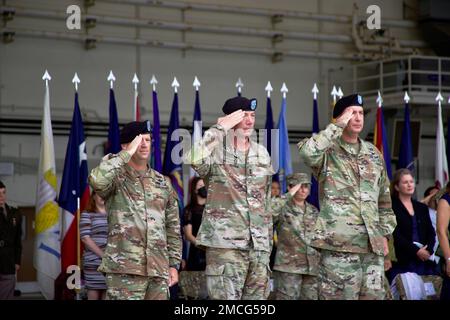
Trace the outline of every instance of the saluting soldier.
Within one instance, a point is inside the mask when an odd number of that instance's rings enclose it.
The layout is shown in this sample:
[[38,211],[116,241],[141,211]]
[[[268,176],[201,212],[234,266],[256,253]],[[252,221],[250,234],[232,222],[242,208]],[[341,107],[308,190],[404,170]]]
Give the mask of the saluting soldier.
[[164,300],[169,298],[169,287],[178,282],[178,271],[181,260],[181,243],[179,213],[178,205],[171,184],[159,173],[148,166],[151,147],[151,129],[149,120],[142,122],[131,122],[124,126],[120,134],[120,140],[122,149],[117,155],[109,154],[104,157],[99,166],[92,170],[89,179],[91,185],[94,189],[105,201],[107,209],[109,230],[107,246],[99,270],[106,273],[108,299],[156,299]]
[[288,188],[289,192],[281,198],[276,198],[272,199],[272,206],[274,223],[278,236],[278,245],[275,260],[274,269],[274,275],[275,299],[280,300],[318,300],[318,281],[317,281],[320,252],[309,245],[312,232],[319,213],[318,209],[305,201],[310,192],[310,180],[307,174],[303,173],[295,173],[287,177]]
[[318,179],[320,187],[320,213],[316,223],[311,245],[322,250],[319,271],[319,299],[384,299],[384,256],[388,254],[388,244],[387,237],[391,235],[396,225],[396,219],[391,207],[388,179],[383,156],[374,145],[358,137],[364,126],[364,113],[362,97],[357,93],[341,98],[336,104],[333,111],[334,123],[329,124],[326,129],[308,139],[302,140],[298,145],[301,159],[310,167]]
[[12,299],[14,295],[14,291],[16,282],[16,274],[20,267],[21,263],[21,257],[22,247],[21,238],[22,234],[21,223],[21,215],[18,209],[10,206],[6,202],[6,187],[0,180],[0,300]]
[[271,180],[273,172],[270,161],[270,157],[265,147],[259,144],[251,138],[254,129],[257,100],[243,97],[234,97],[226,101],[222,109],[225,116],[218,119],[217,123],[205,132],[203,139],[185,156],[185,161],[192,162],[192,166],[204,180],[208,194],[201,224],[196,240],[197,246],[206,248],[206,277],[208,294],[211,299],[235,300],[242,299],[266,299],[269,294],[269,280],[270,276],[269,259],[272,242],[273,227],[270,206]]

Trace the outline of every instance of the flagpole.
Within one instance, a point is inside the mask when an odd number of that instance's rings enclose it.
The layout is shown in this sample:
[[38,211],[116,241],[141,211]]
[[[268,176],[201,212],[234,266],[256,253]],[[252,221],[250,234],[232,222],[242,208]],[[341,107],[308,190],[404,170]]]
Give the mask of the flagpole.
[[134,85],[134,110],[133,119],[134,121],[138,121],[137,116],[137,111],[138,105],[137,107],[138,101],[138,86],[139,80],[136,73],[134,73],[134,78],[133,76],[132,82]]
[[[81,259],[80,232],[79,226],[80,224],[80,197],[77,197],[77,214],[76,218],[77,222],[76,228],[77,232],[77,264],[80,272],[81,270]],[[75,286],[76,298],[76,300],[80,300],[80,295],[81,287]]]

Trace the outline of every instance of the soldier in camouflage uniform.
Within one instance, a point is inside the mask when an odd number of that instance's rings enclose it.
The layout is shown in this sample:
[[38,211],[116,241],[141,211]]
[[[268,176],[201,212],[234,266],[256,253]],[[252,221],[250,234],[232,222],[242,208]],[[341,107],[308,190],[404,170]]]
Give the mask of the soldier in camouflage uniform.
[[312,169],[320,184],[320,200],[321,210],[314,229],[311,245],[321,250],[319,277],[319,299],[384,299],[384,256],[388,254],[387,238],[393,231],[396,225],[396,219],[391,207],[389,184],[383,156],[374,145],[359,138],[359,133],[363,130],[364,116],[362,97],[356,94],[339,99],[332,113],[336,123],[329,124],[326,129],[308,139],[302,140],[298,145],[301,159]]
[[278,234],[278,245],[274,267],[274,280],[275,292],[274,297],[278,300],[318,300],[318,295],[317,278],[320,255],[319,251],[309,245],[312,229],[314,226],[319,213],[318,209],[305,201],[310,191],[310,180],[306,174],[302,173],[297,173],[287,177],[288,188],[289,190],[285,197],[272,199],[272,208],[274,224]]
[[148,162],[150,155],[151,130],[149,121],[145,122],[131,122],[122,129],[120,137],[122,149],[117,155],[109,154],[105,156],[99,166],[92,170],[89,179],[91,186],[105,201],[107,209],[109,230],[107,246],[100,266],[99,271],[106,273],[108,299],[169,299],[169,287],[178,282],[177,270],[181,261],[181,244],[179,214],[178,206],[172,186],[167,181],[163,175],[148,167]]
[[270,276],[269,261],[272,231],[272,219],[270,207],[271,177],[273,173],[268,152],[265,148],[251,139],[255,121],[256,98],[251,100],[241,97],[236,97],[226,101],[222,111],[227,115],[218,119],[218,123],[205,132],[203,139],[185,156],[185,161],[191,163],[193,167],[204,180],[208,194],[201,225],[196,238],[197,246],[206,248],[206,277],[208,294],[211,299],[235,300],[240,299],[266,299],[269,294],[269,280]]

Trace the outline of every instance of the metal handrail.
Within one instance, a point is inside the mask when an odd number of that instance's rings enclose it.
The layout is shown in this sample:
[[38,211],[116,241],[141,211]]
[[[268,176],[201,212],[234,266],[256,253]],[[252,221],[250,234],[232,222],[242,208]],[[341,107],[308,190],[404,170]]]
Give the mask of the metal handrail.
[[[343,67],[338,70],[330,70],[329,76],[337,81],[329,80],[330,87],[334,85],[338,85],[349,88],[352,87],[354,92],[367,95],[376,95],[378,91],[385,92],[395,92],[404,90],[418,92],[443,91],[450,93],[449,76],[450,78],[450,57],[442,57],[418,55],[411,55],[398,58],[391,58],[378,61],[372,61],[355,64],[349,67]],[[333,73],[337,71],[349,75],[342,79],[336,79]],[[420,68],[421,60],[427,63],[424,68]],[[435,65],[432,67],[428,66],[431,63]],[[391,70],[396,67],[396,71]],[[433,78],[426,77],[428,75]],[[444,63],[446,65],[444,70]]]

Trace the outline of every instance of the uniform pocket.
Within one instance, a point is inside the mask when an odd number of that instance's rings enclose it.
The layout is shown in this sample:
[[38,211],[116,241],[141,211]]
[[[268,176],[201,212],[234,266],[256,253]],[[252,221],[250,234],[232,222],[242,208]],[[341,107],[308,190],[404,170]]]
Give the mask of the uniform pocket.
[[221,299],[224,291],[224,273],[225,265],[207,265],[205,271],[206,281],[208,296],[212,299]]

